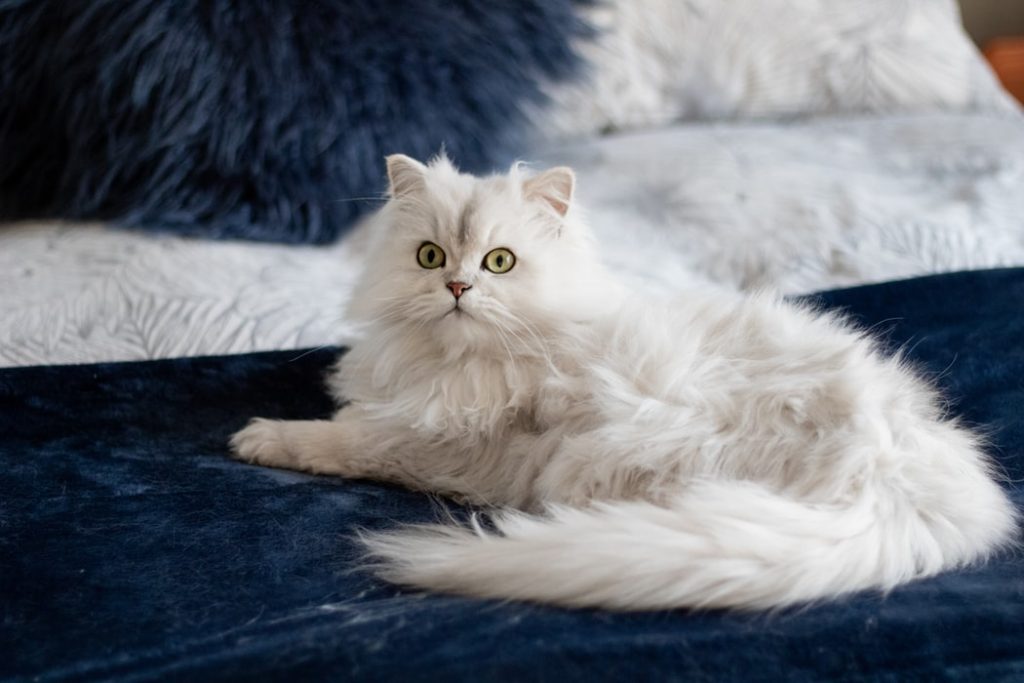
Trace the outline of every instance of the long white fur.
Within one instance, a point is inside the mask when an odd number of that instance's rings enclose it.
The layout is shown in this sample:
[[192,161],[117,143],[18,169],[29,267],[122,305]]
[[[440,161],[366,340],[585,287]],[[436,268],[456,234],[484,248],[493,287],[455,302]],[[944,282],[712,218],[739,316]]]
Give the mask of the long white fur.
[[[836,317],[794,306],[768,294],[746,298],[715,291],[691,291],[669,302],[620,287],[601,264],[600,254],[572,201],[573,175],[567,168],[528,177],[518,166],[505,176],[478,178],[459,173],[443,156],[427,166],[401,155],[388,158],[392,199],[377,218],[375,245],[350,313],[365,321],[365,335],[340,361],[330,386],[344,406],[331,421],[254,421],[231,440],[238,458],[264,465],[391,481],[498,509],[492,533],[475,526],[435,525],[370,535],[363,539],[382,576],[401,584],[477,596],[629,610],[686,607],[776,608],[870,588],[883,589],[983,558],[1014,537],[1015,515],[974,435],[944,416],[938,397],[903,361],[878,352],[871,340]],[[485,253],[501,246],[517,256],[515,268],[500,276],[481,268]],[[415,252],[427,240],[446,251],[446,266],[431,271],[418,266]],[[468,282],[457,312],[447,281]]]

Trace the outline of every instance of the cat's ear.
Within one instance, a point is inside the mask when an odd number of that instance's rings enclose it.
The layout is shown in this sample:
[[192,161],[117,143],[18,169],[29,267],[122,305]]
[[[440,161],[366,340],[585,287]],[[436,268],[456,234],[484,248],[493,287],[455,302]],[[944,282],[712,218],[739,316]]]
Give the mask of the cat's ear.
[[526,180],[523,185],[524,196],[528,199],[545,201],[560,216],[565,216],[571,204],[575,183],[575,174],[569,167],[555,167]]
[[425,184],[425,175],[428,169],[425,165],[405,155],[399,154],[394,154],[386,157],[387,172],[389,180],[389,193],[392,198],[396,198],[405,195],[423,188]]

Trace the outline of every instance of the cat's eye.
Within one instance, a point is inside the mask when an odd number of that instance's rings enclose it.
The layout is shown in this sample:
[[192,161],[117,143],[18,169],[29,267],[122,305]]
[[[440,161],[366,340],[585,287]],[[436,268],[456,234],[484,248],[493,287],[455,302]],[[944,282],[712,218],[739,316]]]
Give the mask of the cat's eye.
[[424,242],[419,248],[417,254],[417,260],[420,266],[426,269],[435,269],[445,265],[445,252],[437,245],[431,242]]
[[488,253],[484,258],[483,267],[492,272],[498,274],[509,272],[515,264],[516,259],[514,254],[510,250],[503,248],[496,248]]

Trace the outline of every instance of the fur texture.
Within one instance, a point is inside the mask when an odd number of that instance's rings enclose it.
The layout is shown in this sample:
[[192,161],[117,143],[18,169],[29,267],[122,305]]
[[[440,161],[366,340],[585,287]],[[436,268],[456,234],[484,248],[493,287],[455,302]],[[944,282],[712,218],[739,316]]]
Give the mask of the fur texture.
[[376,207],[384,153],[410,149],[425,155],[443,145],[468,168],[488,170],[516,145],[525,108],[542,102],[540,80],[557,82],[575,72],[572,41],[588,34],[569,0],[530,0],[481,4],[464,0],[440,3],[429,0],[329,0],[312,3],[283,0],[93,0],[86,2],[0,2],[0,219],[48,216],[107,219],[135,226],[207,236],[322,243],[338,236],[356,216]]
[[[623,609],[687,607],[776,608],[869,588],[885,589],[984,557],[1012,537],[1014,510],[993,477],[975,436],[943,417],[935,393],[896,358],[881,355],[869,339],[834,317],[816,314],[767,295],[748,297],[698,290],[667,301],[621,286],[603,269],[590,236],[572,203],[573,173],[560,167],[530,178],[514,167],[509,175],[479,179],[461,174],[443,157],[428,167],[403,156],[389,158],[392,200],[378,218],[377,240],[351,313],[366,321],[365,339],[342,358],[331,387],[344,406],[331,421],[255,421],[232,438],[237,457],[266,465],[389,481],[507,510],[494,516],[495,533],[476,526],[427,526],[365,538],[385,577],[400,583],[479,596]],[[512,251],[516,264],[500,275],[483,267],[496,247]],[[444,251],[421,267],[416,256],[425,244]],[[454,297],[449,283],[464,285]]]

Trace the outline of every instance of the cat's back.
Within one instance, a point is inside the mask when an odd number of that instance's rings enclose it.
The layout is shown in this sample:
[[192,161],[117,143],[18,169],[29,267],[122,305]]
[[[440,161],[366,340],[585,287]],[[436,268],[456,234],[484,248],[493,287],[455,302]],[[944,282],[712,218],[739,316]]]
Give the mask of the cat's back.
[[744,295],[713,289],[695,289],[673,297],[628,299],[599,319],[592,328],[587,372],[605,384],[625,383],[641,387],[648,395],[663,396],[693,391],[710,392],[729,390],[769,375],[817,372],[860,364],[874,353],[873,346],[837,317],[792,304],[771,293]]

